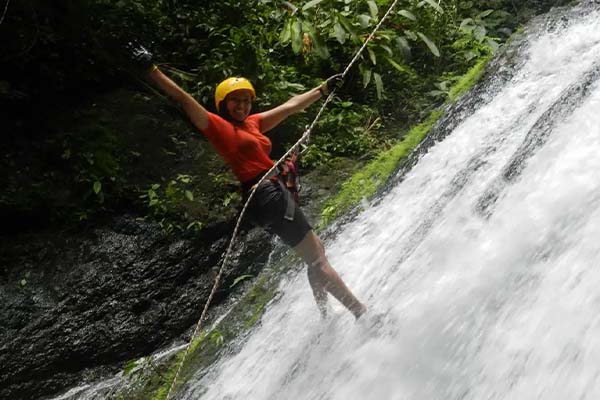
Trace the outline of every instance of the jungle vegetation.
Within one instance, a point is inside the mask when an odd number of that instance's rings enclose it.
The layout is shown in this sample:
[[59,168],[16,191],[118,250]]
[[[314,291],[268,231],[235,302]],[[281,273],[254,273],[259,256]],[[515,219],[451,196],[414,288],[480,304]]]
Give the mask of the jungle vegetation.
[[[5,0],[0,5],[0,34],[3,42],[0,57],[0,113],[3,123],[1,169],[0,213],[7,229],[22,230],[54,224],[86,223],[114,212],[132,211],[143,218],[157,219],[168,232],[204,229],[234,216],[240,201],[235,179],[206,143],[184,120],[181,112],[149,85],[131,61],[130,46],[141,44],[154,54],[156,63],[212,111],[214,87],[225,77],[243,75],[254,83],[258,96],[254,111],[268,109],[342,71],[393,1],[389,0],[312,0],[308,1],[256,0],[235,1],[177,0]],[[359,166],[395,144],[401,137],[447,99],[453,83],[470,68],[495,52],[528,15],[561,1],[463,0],[401,0],[363,53],[319,123],[303,156],[303,172],[328,167],[335,159],[350,158]],[[288,120],[273,133],[275,158],[301,135],[317,111],[317,106]]]

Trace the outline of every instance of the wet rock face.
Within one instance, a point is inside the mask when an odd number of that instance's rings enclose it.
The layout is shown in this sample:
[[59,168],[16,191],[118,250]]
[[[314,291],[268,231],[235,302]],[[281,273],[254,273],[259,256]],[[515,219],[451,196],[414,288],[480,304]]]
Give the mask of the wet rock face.
[[[132,217],[121,217],[85,234],[37,235],[29,240],[22,238],[3,238],[0,250],[0,399],[35,399],[54,393],[80,381],[85,374],[100,369],[117,370],[120,363],[150,352],[180,335],[197,321],[212,286],[232,229],[229,225],[215,228],[197,237],[165,238],[158,226],[136,220]],[[227,295],[227,289],[236,277],[243,274],[256,274],[264,263],[270,251],[269,236],[255,228],[237,242],[236,251],[226,269],[223,282],[213,302],[217,303]]]

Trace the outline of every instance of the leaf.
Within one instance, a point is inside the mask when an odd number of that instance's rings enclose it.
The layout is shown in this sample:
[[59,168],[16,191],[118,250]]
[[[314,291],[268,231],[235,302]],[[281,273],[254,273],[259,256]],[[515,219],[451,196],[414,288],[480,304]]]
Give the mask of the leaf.
[[406,38],[402,37],[399,37],[396,39],[396,43],[404,59],[409,59],[411,56],[411,49]]
[[375,19],[379,18],[378,17],[378,8],[376,3],[372,0],[368,0],[367,2],[371,16]]
[[377,59],[375,53],[371,48],[367,48],[367,50],[371,61],[375,66],[377,63]]
[[189,230],[193,227],[195,231],[199,231],[202,229],[203,225],[201,222],[197,221],[193,221],[187,225],[186,229]]
[[428,4],[438,12],[438,13],[443,14],[444,12],[440,5],[433,0],[423,0],[420,4],[426,3]]
[[464,54],[463,54],[466,61],[469,61],[478,56],[477,55],[475,52],[474,52],[470,50],[469,51],[465,51]]
[[473,23],[473,19],[471,18],[464,18],[459,27],[459,30],[464,30],[465,26],[469,25],[469,24]]
[[302,11],[305,11],[311,8],[312,8],[324,0],[312,0],[302,6]]
[[496,10],[491,9],[487,9],[489,10],[484,11],[477,16],[477,17],[481,19],[486,17],[488,16]]
[[187,190],[185,192],[185,196],[189,201],[193,201],[194,199],[193,193],[191,191]]
[[408,73],[407,68],[399,64],[395,61],[392,59],[388,57],[385,57],[385,58],[394,68],[400,72],[404,73]]
[[407,10],[401,10],[397,12],[399,13],[398,14],[413,21],[417,21],[417,19],[415,15],[409,11]]
[[292,24],[291,29],[291,35],[292,49],[295,54],[299,54],[301,52],[302,46],[302,37],[301,24],[299,20],[295,20]]
[[93,190],[95,194],[99,194],[102,188],[102,186],[101,182],[97,181],[95,181],[93,185]]
[[292,20],[290,19],[288,20],[287,20],[280,34],[280,42],[285,43],[286,43],[290,40],[291,36],[291,28]]
[[317,5],[323,1],[324,0],[311,0],[302,7],[302,11],[305,11]]
[[352,38],[356,38],[358,36],[357,35],[352,25],[343,15],[339,14],[338,15],[338,19],[341,24],[345,29],[352,37]]
[[346,39],[346,32],[340,23],[335,23],[333,27],[334,33],[334,35],[340,44],[344,44]]
[[383,84],[382,80],[381,75],[377,73],[373,73],[373,75],[376,87],[377,95],[378,99],[380,99],[381,101],[383,94]]
[[478,25],[474,30],[473,34],[477,41],[481,42],[483,41],[485,37],[487,32],[485,28],[485,27]]
[[380,47],[384,50],[391,56],[393,55],[393,53],[390,47],[386,45],[380,45]]
[[437,57],[440,57],[440,53],[437,47],[427,36],[420,32],[417,32],[417,34],[423,41],[428,47],[433,54]]
[[362,29],[369,27],[370,23],[371,17],[365,14],[362,14],[357,17]]
[[362,63],[360,66],[360,68],[363,80],[363,88],[366,88],[370,82],[372,74],[372,70],[368,68],[363,67]]
[[493,53],[496,53],[498,49],[500,46],[495,40],[488,38],[484,41],[486,41],[486,43],[491,49]]
[[247,275],[242,275],[237,277],[230,286],[230,289],[237,285],[237,284],[243,280],[254,277],[254,275],[246,274]]

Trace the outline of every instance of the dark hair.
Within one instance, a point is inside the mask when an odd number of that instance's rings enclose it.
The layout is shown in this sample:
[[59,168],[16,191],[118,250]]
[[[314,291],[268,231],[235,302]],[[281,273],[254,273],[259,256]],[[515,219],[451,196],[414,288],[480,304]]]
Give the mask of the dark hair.
[[225,99],[224,99],[219,102],[217,109],[218,111],[218,115],[230,122],[233,122],[233,118],[230,115],[227,109]]

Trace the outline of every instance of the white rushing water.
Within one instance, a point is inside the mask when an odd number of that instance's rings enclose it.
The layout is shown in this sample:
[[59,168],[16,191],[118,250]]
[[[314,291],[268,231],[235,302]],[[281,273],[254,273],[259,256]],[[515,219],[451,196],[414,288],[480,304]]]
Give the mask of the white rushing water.
[[[600,62],[600,13],[592,11],[578,21],[530,39],[516,75],[484,105],[474,111],[451,134],[431,148],[397,186],[361,214],[326,245],[330,260],[357,296],[367,302],[371,315],[358,323],[331,297],[332,318],[321,321],[304,273],[289,277],[281,286],[282,295],[270,305],[258,325],[245,340],[239,352],[223,358],[203,377],[191,382],[183,399],[340,399],[528,399],[600,399],[600,157],[600,82],[591,83],[572,109],[560,105],[576,98],[577,86]],[[498,179],[526,138],[541,130],[548,136],[526,156],[521,173],[508,183]],[[497,199],[482,212],[478,208],[485,191],[496,190]],[[372,326],[373,315],[381,315],[382,323]]]

